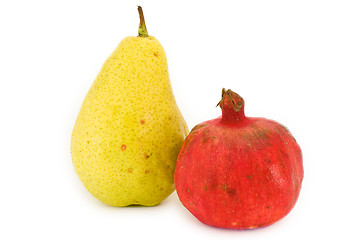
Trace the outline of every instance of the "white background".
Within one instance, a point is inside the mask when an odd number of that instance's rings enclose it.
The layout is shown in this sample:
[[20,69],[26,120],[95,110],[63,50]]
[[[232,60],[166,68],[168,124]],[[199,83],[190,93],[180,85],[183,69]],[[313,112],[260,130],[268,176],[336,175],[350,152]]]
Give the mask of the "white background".
[[[345,239],[359,239],[360,199],[359,195],[360,141],[359,87],[360,73],[360,1],[303,0],[225,1],[184,0],[178,1],[32,1],[0,1],[0,218],[0,239],[278,239],[323,239],[334,237]],[[305,175],[299,200],[290,214],[282,220],[267,228],[248,231],[225,230],[206,226],[193,217],[180,203],[175,192],[157,207],[139,207],[117,208],[102,204],[86,191],[73,170],[70,153],[70,135],[82,101],[105,60],[124,37],[137,35],[138,20],[137,5],[142,5],[149,34],[155,36],[162,44],[167,54],[171,81],[176,99],[190,129],[200,122],[220,116],[221,110],[215,107],[220,99],[221,87],[230,88],[246,100],[246,115],[271,118],[287,126],[296,138],[303,151]]]

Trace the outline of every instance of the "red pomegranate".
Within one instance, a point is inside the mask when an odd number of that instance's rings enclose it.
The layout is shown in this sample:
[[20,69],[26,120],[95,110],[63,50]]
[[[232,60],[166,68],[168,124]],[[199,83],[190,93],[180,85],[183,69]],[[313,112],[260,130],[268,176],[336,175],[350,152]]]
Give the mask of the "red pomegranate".
[[294,206],[298,198],[303,177],[303,169],[301,149],[287,128],[277,122],[263,118],[245,117],[244,112],[244,101],[239,95],[232,91],[223,89],[222,98],[219,104],[222,110],[222,117],[207,121],[194,127],[186,139],[181,149],[177,160],[175,172],[175,182],[177,193],[181,202],[197,219],[206,224],[217,227],[235,229],[251,229],[270,225],[287,215]]

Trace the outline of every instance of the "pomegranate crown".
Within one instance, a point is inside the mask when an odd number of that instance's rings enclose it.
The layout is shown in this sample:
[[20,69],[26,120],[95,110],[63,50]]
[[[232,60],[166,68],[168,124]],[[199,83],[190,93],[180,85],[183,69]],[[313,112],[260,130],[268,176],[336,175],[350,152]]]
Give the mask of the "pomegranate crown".
[[244,99],[236,93],[229,89],[227,90],[226,91],[224,87],[222,90],[222,97],[220,101],[217,105],[218,107],[219,105],[222,110],[222,119],[228,121],[239,121],[245,118],[244,113]]

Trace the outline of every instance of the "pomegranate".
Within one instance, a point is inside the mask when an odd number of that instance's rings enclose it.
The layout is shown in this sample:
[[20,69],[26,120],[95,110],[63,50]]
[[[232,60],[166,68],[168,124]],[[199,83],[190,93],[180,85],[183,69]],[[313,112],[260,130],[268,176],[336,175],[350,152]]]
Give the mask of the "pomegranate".
[[178,196],[183,205],[199,220],[205,224],[221,228],[238,229],[251,229],[270,225],[287,215],[294,206],[298,198],[301,187],[303,176],[302,152],[296,141],[287,128],[277,122],[263,118],[245,117],[244,112],[244,99],[231,90],[223,89],[222,98],[219,104],[222,110],[222,116],[218,118],[204,122],[194,127],[186,138],[178,156],[175,171],[175,184]]

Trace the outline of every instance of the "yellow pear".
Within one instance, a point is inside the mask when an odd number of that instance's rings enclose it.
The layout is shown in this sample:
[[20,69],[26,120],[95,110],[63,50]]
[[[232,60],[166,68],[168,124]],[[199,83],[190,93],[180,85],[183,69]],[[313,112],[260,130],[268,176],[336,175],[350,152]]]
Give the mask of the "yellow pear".
[[138,7],[140,18],[139,33],[138,37],[128,37],[122,40],[115,50],[106,61],[87,94],[82,105],[71,136],[71,152],[73,164],[76,172],[86,189],[99,200],[109,205],[116,206],[141,205],[150,206],[156,205],[165,199],[175,190],[173,176],[178,153],[188,132],[187,126],[174,98],[170,82],[165,52],[160,43],[153,37],[148,35],[141,7]]

